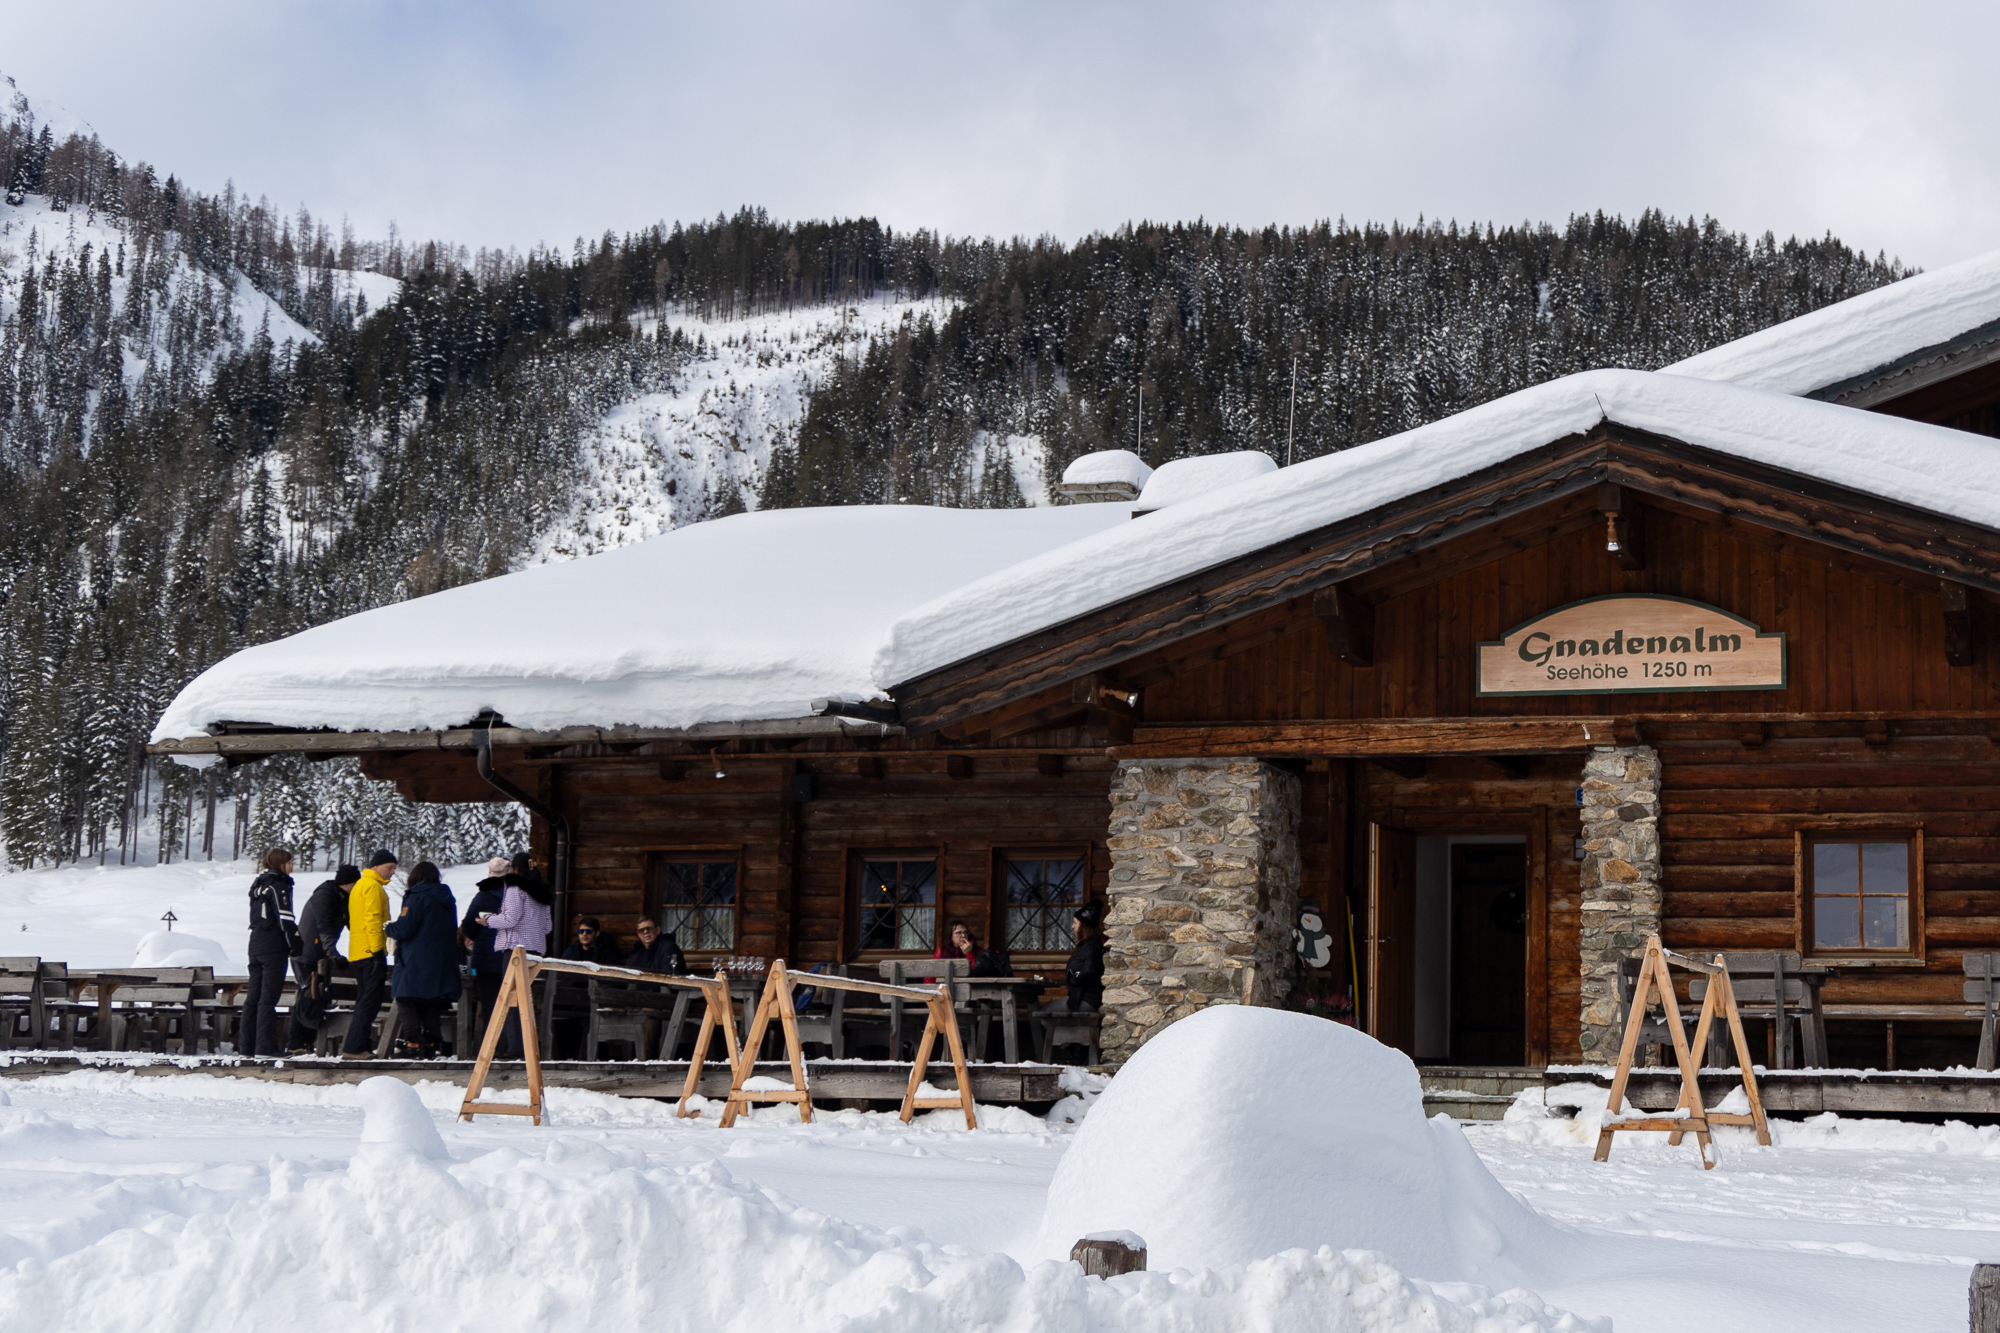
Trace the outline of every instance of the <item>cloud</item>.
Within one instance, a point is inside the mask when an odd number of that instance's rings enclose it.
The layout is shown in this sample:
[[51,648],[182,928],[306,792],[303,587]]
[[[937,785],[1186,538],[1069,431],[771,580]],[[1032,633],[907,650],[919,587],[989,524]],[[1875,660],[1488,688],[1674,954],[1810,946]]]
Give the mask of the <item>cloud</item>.
[[1589,210],[1712,214],[1736,229],[1841,238],[1933,266],[1996,246],[2000,120],[1986,110],[1984,59],[2000,37],[2000,9],[1969,5],[1904,6],[1893,18],[1858,4],[1377,3],[931,4],[384,3],[318,5],[224,2],[43,6],[0,0],[6,73],[93,123],[114,148],[213,189],[225,182],[380,233],[393,217],[407,234],[517,247],[760,204],[785,217],[873,214],[901,228],[1072,237],[1139,218],[1301,223],[1317,219],[1557,220]]

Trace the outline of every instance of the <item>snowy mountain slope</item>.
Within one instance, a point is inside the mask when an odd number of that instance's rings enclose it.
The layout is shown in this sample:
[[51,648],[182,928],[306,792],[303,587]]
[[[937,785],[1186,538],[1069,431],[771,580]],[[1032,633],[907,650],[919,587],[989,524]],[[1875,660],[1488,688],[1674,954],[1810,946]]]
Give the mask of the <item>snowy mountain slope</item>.
[[[549,530],[522,563],[539,564],[615,549],[725,511],[731,490],[752,510],[774,446],[795,442],[811,393],[843,359],[862,356],[871,340],[890,334],[903,322],[947,315],[948,301],[860,301],[810,307],[734,320],[705,320],[679,310],[635,318],[634,325],[648,338],[678,331],[700,349],[669,392],[648,394],[618,405],[581,441],[585,475],[568,516]],[[1023,497],[1031,504],[1046,503],[1039,439],[1025,437],[982,438],[974,472],[996,448],[1004,451]]]
[[[169,320],[145,318],[132,328],[130,307],[136,255],[119,220],[100,214],[55,208],[45,196],[30,194],[19,207],[0,203],[0,323],[17,317],[31,264],[44,291],[57,290],[63,273],[83,261],[94,270],[100,257],[111,265],[109,282],[114,318],[124,344],[126,377],[135,381],[150,359],[163,372],[170,369],[177,351],[168,335]],[[318,337],[290,317],[274,299],[254,286],[241,272],[232,270],[226,279],[197,268],[175,247],[165,274],[147,274],[153,308],[165,311],[184,301],[202,314],[201,327],[210,335],[195,349],[205,361],[246,347],[266,327],[274,345],[318,343]]]

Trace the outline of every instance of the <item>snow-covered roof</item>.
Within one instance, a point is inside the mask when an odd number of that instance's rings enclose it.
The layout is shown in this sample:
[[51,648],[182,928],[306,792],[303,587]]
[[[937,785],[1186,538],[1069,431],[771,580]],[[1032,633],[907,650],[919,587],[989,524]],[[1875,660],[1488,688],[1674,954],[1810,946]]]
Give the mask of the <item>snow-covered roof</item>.
[[1101,532],[964,585],[897,618],[875,661],[875,678],[885,686],[899,684],[1050,626],[1340,520],[1352,518],[1609,420],[2000,530],[2000,440],[1790,396],[1673,375],[1632,371],[1592,371],[1540,385],[1402,434],[1230,485]]
[[1905,279],[1762,330],[1664,368],[1664,372],[1796,395],[1808,395],[1856,380],[1865,380],[1916,354],[1939,350],[1979,332],[2000,338],[2000,254],[2000,249],[1944,268]]
[[1236,451],[1226,453],[1186,457],[1165,463],[1146,482],[1137,506],[1140,511],[1149,512],[1195,498],[1221,488],[1276,471],[1276,464],[1268,455],[1257,451]]
[[491,709],[517,728],[551,730],[573,725],[675,728],[715,722],[799,717],[816,696],[859,701],[879,694],[870,665],[891,621],[911,608],[995,570],[1129,521],[1129,505],[1100,505],[1020,510],[964,510],[895,506],[767,511],[692,525],[621,550],[527,570],[364,612],[236,653],[196,677],[171,703],[153,732],[154,741],[200,736],[210,724],[233,721],[348,731],[430,730],[458,726]]

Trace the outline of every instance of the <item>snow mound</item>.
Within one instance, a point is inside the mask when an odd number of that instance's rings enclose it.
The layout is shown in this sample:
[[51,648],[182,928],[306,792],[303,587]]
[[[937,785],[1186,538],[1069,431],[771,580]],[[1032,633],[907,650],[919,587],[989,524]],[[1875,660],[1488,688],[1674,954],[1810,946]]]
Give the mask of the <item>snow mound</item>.
[[134,967],[171,968],[208,966],[227,972],[230,966],[228,952],[220,942],[188,933],[160,930],[146,933],[139,940],[132,962]]
[[1071,463],[1063,473],[1062,481],[1064,485],[1085,484],[1124,483],[1143,490],[1154,472],[1133,450],[1113,449],[1084,454]]
[[1449,1119],[1424,1120],[1418,1075],[1409,1058],[1350,1027],[1278,1010],[1221,1005],[1175,1023],[1143,1047],[1101,1094],[1053,1176],[1041,1230],[1042,1253],[1065,1256],[1079,1237],[1130,1227],[1147,1237],[1151,1268],[1214,1268],[1298,1249],[1379,1250],[1401,1269],[1429,1279],[1511,1286],[1547,1271],[1541,1257],[1564,1244],[1563,1234],[1499,1186]]
[[1136,506],[1142,512],[1156,510],[1206,495],[1228,486],[1267,475],[1278,470],[1274,460],[1260,451],[1237,451],[1179,459],[1165,463],[1147,479]]
[[432,1160],[449,1160],[449,1154],[425,1104],[417,1091],[400,1080],[389,1076],[376,1076],[364,1080],[356,1087],[366,1118],[360,1140],[362,1153],[385,1147],[404,1150]]

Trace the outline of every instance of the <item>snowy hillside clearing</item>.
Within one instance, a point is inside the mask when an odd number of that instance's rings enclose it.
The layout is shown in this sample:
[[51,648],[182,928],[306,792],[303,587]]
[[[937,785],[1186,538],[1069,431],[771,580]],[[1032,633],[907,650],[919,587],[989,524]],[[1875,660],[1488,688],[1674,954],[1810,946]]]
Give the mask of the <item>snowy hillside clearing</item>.
[[[670,392],[647,394],[616,406],[581,442],[585,470],[570,516],[547,531],[525,563],[545,563],[622,547],[739,507],[754,509],[774,446],[795,444],[811,392],[845,359],[861,357],[871,341],[924,318],[942,320],[952,308],[946,300],[884,300],[813,306],[731,320],[701,319],[678,309],[632,319],[646,338],[676,331],[700,348]],[[1029,436],[979,442],[1006,448],[1021,493],[1029,504],[1045,503],[1039,441]]]

